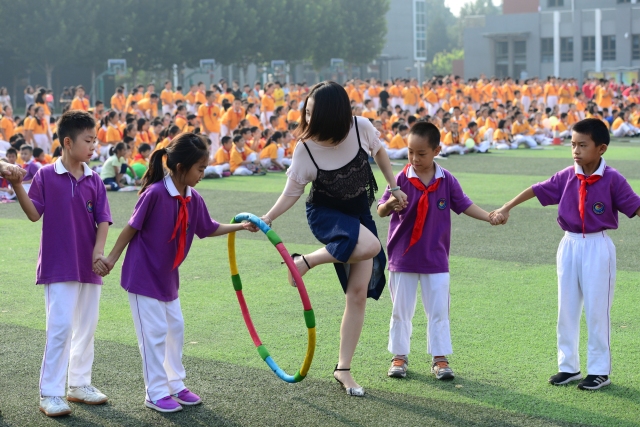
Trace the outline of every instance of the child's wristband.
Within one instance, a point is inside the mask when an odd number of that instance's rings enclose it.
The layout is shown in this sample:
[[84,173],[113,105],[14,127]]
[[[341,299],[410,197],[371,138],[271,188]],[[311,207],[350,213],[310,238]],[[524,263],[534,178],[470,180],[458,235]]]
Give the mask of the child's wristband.
[[399,186],[395,186],[397,187],[390,188],[390,190],[389,190],[391,193],[395,191],[399,190],[402,188]]

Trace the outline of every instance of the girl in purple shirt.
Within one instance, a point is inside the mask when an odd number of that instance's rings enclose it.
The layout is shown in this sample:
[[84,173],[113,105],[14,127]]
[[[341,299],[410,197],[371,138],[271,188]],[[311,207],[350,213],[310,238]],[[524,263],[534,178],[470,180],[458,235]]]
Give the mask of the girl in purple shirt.
[[[250,224],[219,224],[211,218],[203,199],[193,188],[203,177],[210,158],[205,138],[192,133],[182,133],[168,147],[158,150],[152,155],[149,168],[144,177],[139,199],[130,220],[121,233],[109,256],[101,260],[109,272],[127,246],[129,246],[122,269],[121,285],[128,293],[140,350],[143,361],[143,372],[146,389],[145,405],[160,412],[174,412],[182,410],[182,405],[196,405],[202,402],[200,398],[184,386],[185,370],[181,362],[184,334],[184,323],[178,295],[179,283],[178,268],[187,255],[195,234],[202,238],[222,235],[250,228]],[[164,158],[170,173],[165,176],[163,165]]]

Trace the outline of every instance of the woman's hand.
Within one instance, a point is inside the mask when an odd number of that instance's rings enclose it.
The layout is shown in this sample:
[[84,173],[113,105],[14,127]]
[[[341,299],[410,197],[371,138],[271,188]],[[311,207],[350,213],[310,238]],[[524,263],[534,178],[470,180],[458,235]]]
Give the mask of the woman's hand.
[[398,204],[400,208],[400,210],[404,209],[408,204],[408,200],[407,196],[402,190],[398,189],[399,190],[396,190],[391,193],[393,196],[398,202]]

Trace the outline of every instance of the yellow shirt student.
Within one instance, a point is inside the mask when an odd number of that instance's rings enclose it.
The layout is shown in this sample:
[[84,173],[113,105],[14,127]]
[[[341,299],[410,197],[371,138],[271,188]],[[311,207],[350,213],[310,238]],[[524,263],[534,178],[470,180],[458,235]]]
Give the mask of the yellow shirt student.
[[[220,133],[220,108],[216,105],[208,105],[205,103],[200,106],[198,112],[198,116],[201,120],[203,124],[206,128],[208,132],[216,133]],[[205,133],[205,128],[200,129]]]
[[375,120],[378,118],[377,112],[374,110],[369,110],[367,111],[363,111],[362,116],[363,117],[370,119]]
[[73,110],[77,110],[88,111],[89,107],[89,101],[84,98],[81,99],[77,97],[75,97],[72,102],[70,108],[71,109]]
[[176,115],[175,120],[175,124],[180,128],[181,132],[184,132],[186,127],[188,123],[185,117],[184,117],[180,115]]
[[512,134],[515,135],[530,135],[532,130],[533,130],[528,122],[526,120],[521,124],[516,121],[512,124]]
[[173,94],[173,101],[174,103],[178,101],[185,101],[185,96],[179,91],[175,91]]
[[11,137],[15,134],[15,124],[12,118],[5,116],[0,120],[0,128],[2,128],[3,129],[6,141],[9,141]]
[[44,118],[40,120],[33,118],[29,123],[26,129],[30,130],[35,134],[47,134],[48,130],[48,124],[47,124],[45,119]]
[[622,117],[617,117],[613,122],[611,126],[612,131],[613,130],[617,130],[624,122],[624,119],[620,118]]
[[123,94],[114,94],[111,98],[111,108],[116,110],[119,111],[124,111],[126,106],[126,100]]
[[246,146],[244,147],[242,152],[238,151],[237,147],[234,145],[230,153],[230,161],[229,161],[231,173],[235,172],[236,169],[241,166],[243,162],[245,162],[247,157],[254,152]]
[[278,147],[276,143],[272,142],[272,143],[262,149],[260,153],[260,159],[277,159],[277,155]]
[[407,143],[403,136],[399,134],[396,134],[391,140],[389,143],[389,149],[401,149],[407,147]]
[[158,115],[158,108],[157,103],[152,102],[150,98],[144,98],[137,103],[139,109],[144,112],[150,111],[150,117],[157,117]]
[[407,105],[417,105],[417,104],[419,100],[419,92],[418,88],[414,87],[410,87],[403,89],[402,94],[403,100],[406,106]]
[[275,109],[275,102],[274,97],[268,94],[265,94],[262,98],[261,103],[262,107],[262,111],[267,112],[273,112]]
[[443,142],[445,145],[449,146],[460,143],[459,133],[455,133],[455,134],[451,131],[446,134],[446,135]]
[[174,100],[174,95],[172,91],[171,90],[163,89],[161,92],[160,96],[160,100],[161,100],[163,106],[173,104]]
[[233,131],[237,128],[239,124],[245,116],[245,113],[243,108],[240,109],[240,111],[236,111],[232,108],[230,108],[222,115],[222,124],[226,126],[229,131]]
[[281,88],[276,87],[273,93],[274,100],[276,108],[277,107],[286,105],[285,104],[285,97],[284,90]]
[[123,135],[121,131],[115,126],[110,124],[107,128],[105,139],[106,143],[110,143],[119,142],[123,140]]
[[51,113],[49,108],[47,104],[45,103],[36,103],[36,106],[38,106],[42,108],[45,116],[51,116]]
[[287,121],[291,123],[293,122],[297,123],[301,122],[300,121],[301,114],[299,110],[289,110],[289,112],[287,114]]
[[257,116],[253,114],[250,113],[245,116],[245,118],[249,121],[249,125],[252,127],[257,127],[261,129],[262,131],[262,124]]
[[219,165],[226,164],[230,163],[230,152],[225,149],[225,148],[221,146],[216,152],[214,158],[214,160],[211,165],[216,166],[214,165]]

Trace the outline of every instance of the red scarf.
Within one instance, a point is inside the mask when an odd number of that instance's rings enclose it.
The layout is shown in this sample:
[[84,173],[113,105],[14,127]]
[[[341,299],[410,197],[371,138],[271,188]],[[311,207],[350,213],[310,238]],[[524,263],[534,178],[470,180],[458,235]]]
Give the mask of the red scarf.
[[178,246],[176,255],[172,269],[174,269],[185,259],[185,254],[188,220],[188,212],[187,205],[190,201],[192,197],[183,197],[178,195],[173,197],[177,199],[180,205],[179,208],[178,217],[171,237],[170,242],[175,239],[179,228],[181,227],[182,229],[178,238]]
[[579,210],[580,216],[582,223],[582,231],[584,237],[585,232],[584,209],[586,201],[587,193],[587,185],[591,185],[598,181],[602,177],[599,175],[592,175],[587,178],[582,174],[576,174],[576,176],[580,182],[579,195]]
[[[416,218],[409,245],[404,253],[405,255],[408,251],[421,237],[429,208],[428,194],[437,190],[440,184],[441,178],[437,178],[435,182],[428,187],[425,187],[421,180],[418,177],[412,178],[407,177],[408,181],[417,189],[423,192],[418,203],[418,209]],[[407,164],[403,170],[403,174],[407,175],[410,164]]]

